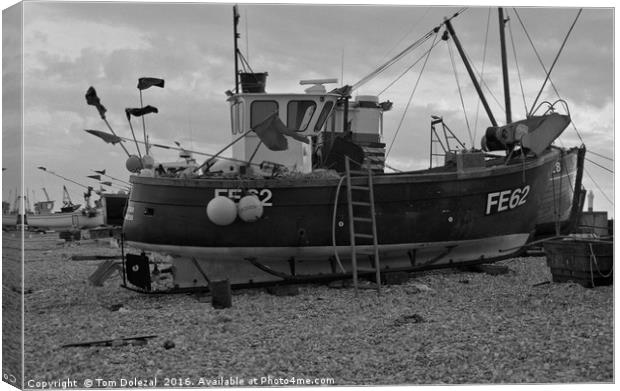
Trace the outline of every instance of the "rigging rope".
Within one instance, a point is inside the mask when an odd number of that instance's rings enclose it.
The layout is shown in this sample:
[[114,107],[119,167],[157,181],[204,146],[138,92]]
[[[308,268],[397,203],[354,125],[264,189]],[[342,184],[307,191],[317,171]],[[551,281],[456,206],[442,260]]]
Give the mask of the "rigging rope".
[[603,155],[589,150],[588,153],[592,154],[599,157],[606,159],[613,162],[614,161],[613,159]]
[[[440,28],[445,22],[444,20],[442,23],[435,27],[425,34],[420,38],[395,56],[364,77],[359,81],[352,86],[352,91],[357,89],[371,80],[380,74],[393,65],[402,58],[410,52],[418,47],[429,39],[438,32]],[[468,9],[466,8],[462,8],[451,17],[446,20],[450,20],[456,17]]]
[[452,65],[457,86],[465,120],[469,137],[470,137],[470,142],[473,147],[474,143],[466,111],[462,93],[455,62],[454,60],[454,56],[451,45],[447,43],[450,58]]
[[434,42],[432,46],[419,58],[393,81],[386,87],[381,91],[377,95],[381,95],[399,80],[424,58],[424,56],[425,56],[431,53],[429,52],[440,42]]
[[[487,24],[486,28],[484,45],[483,52],[482,66],[481,70],[480,79],[481,84],[483,80],[484,70],[486,62],[486,56],[488,44],[489,28],[490,24],[491,8],[489,8],[487,18]],[[480,108],[481,103],[480,100],[477,100],[476,114],[475,118],[474,127],[474,140],[477,135],[477,131]]]
[[[516,51],[516,47],[514,41],[514,37],[513,33],[510,22],[508,25],[509,29],[510,36],[512,49],[513,49],[513,54],[517,71],[519,82],[521,92],[524,108],[524,113],[527,114],[527,104],[525,99],[525,95],[523,86],[522,79],[518,62],[518,57]],[[507,13],[508,15],[508,9],[507,11],[506,9]]]
[[[539,62],[545,73],[547,73],[547,70],[528,32],[517,10],[513,8],[513,9],[528,40]],[[573,128],[577,134],[582,144],[586,144],[573,121],[571,120],[571,124]],[[555,85],[551,79],[549,79],[551,85],[559,99],[560,95]]]
[[359,81],[352,86],[352,90],[357,89],[371,80],[387,69],[407,54],[418,47],[427,40],[434,34],[434,30],[429,31],[431,32],[426,33],[423,37],[419,39],[411,45],[406,48],[394,57],[364,77]]
[[481,82],[481,86],[485,87],[487,92],[488,92],[495,102],[501,109],[503,111],[505,111],[504,107],[494,94],[493,92],[484,79],[482,79],[482,75],[480,71],[479,72],[472,60],[466,52],[465,54],[472,68],[475,72],[479,78]]
[[575,18],[564,39],[560,48],[548,72],[539,92],[535,99],[529,112],[530,116],[536,106],[538,100],[543,91],[546,84],[550,77],[550,75],[557,62],[562,51],[580,15],[583,10],[581,7]]
[[[547,70],[542,60],[540,55],[537,50],[525,26],[523,21],[517,11],[513,7],[513,9],[530,44],[543,70],[547,73]],[[586,144],[582,137],[581,134],[575,124],[571,118],[571,124],[582,144]],[[549,81],[554,91],[558,98],[561,98],[560,94],[550,77]],[[588,149],[588,153],[590,153],[599,156],[608,160],[612,161],[614,160],[603,155],[598,154]]]
[[584,171],[585,171],[587,175],[601,193],[608,202],[609,202],[613,207],[614,203],[606,194],[600,187],[597,182],[593,179],[588,170],[584,167]]
[[414,22],[411,24],[411,28],[387,51],[385,53],[383,57],[384,58],[388,57],[389,54],[400,45],[411,32],[425,19],[426,15],[430,12],[431,8],[427,8],[423,15]]
[[[385,155],[385,160],[386,160],[392,148],[401,127],[410,105],[414,94],[419,84],[420,80],[430,56],[430,50],[429,50],[421,69],[413,89],[403,113],[393,139],[388,150]],[[436,39],[438,38],[436,34],[435,37],[431,46],[431,47],[435,46]]]
[[585,160],[586,160],[595,165],[613,174],[614,172],[614,171],[607,168],[591,160],[586,157]]

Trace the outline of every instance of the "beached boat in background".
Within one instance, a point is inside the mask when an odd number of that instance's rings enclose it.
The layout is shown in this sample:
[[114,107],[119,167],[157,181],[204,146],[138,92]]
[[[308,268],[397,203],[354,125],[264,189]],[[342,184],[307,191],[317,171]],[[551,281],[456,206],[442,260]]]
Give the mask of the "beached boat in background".
[[559,149],[561,154],[553,169],[548,186],[543,198],[536,225],[536,238],[539,239],[546,236],[567,235],[576,232],[584,205],[586,192],[582,184],[586,147],[582,146],[568,149]]
[[89,205],[90,193],[87,197],[86,207],[81,209],[81,205],[72,203],[65,186],[63,186],[63,205],[60,211],[53,212],[55,202],[47,197],[47,192],[45,192],[47,200],[34,203],[34,211],[31,211],[27,199],[25,199],[26,214],[21,219],[15,208],[19,206],[19,196],[16,200],[14,209],[9,212],[10,206],[7,209],[7,213],[5,213],[5,203],[3,203],[3,218],[2,223],[4,228],[13,227],[23,224],[34,230],[52,230],[75,229],[93,228],[104,224],[104,220],[100,208],[93,207]]

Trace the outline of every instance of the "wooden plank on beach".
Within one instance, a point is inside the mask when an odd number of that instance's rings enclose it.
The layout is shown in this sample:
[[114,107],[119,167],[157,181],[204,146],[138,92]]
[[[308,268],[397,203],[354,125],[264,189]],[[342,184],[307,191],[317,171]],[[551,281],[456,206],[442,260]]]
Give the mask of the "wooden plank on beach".
[[64,348],[67,347],[80,347],[103,346],[120,346],[130,344],[133,342],[141,343],[140,342],[146,343],[149,339],[158,337],[155,335],[147,335],[145,336],[139,336],[120,338],[103,340],[89,341],[85,342],[71,343],[60,346]]
[[113,260],[106,260],[100,264],[96,271],[89,277],[89,281],[96,286],[102,286],[104,281],[108,279],[113,273],[117,271],[120,273],[121,269],[120,265],[117,261]]
[[73,255],[68,259],[75,261],[97,260],[104,260],[121,259],[122,257],[120,254],[118,255]]

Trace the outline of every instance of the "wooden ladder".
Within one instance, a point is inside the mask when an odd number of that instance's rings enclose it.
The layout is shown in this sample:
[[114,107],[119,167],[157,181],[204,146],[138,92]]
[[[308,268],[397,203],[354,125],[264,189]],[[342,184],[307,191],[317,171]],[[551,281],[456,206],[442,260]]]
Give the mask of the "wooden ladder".
[[[345,164],[347,188],[347,197],[349,221],[349,227],[351,251],[353,281],[356,298],[358,295],[358,272],[357,257],[356,238],[365,239],[372,239],[373,245],[373,253],[365,253],[372,256],[374,261],[374,268],[376,276],[377,293],[381,294],[380,264],[378,246],[373,184],[372,172],[369,166],[366,171],[357,171],[351,170],[349,158],[345,156]],[[357,186],[351,184],[351,174],[354,173],[367,176],[367,186]],[[353,196],[353,191],[364,192],[368,193],[368,201],[354,201]],[[355,228],[355,223],[360,223],[366,225],[371,225],[371,233],[364,232],[364,233],[357,232]],[[366,209],[370,213],[365,216],[356,216],[354,213],[354,206]]]

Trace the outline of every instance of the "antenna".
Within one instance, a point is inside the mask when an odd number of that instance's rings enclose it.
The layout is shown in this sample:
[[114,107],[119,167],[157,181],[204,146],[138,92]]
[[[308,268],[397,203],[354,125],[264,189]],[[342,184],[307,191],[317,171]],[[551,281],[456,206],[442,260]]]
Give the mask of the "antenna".
[[341,76],[340,81],[341,79],[342,85],[346,84],[344,82],[344,61],[345,53],[345,49],[343,46],[341,54]]
[[248,22],[247,9],[246,11],[244,21],[245,25],[245,29],[246,47],[246,54],[247,60],[249,63],[250,59],[249,42],[249,37]]

